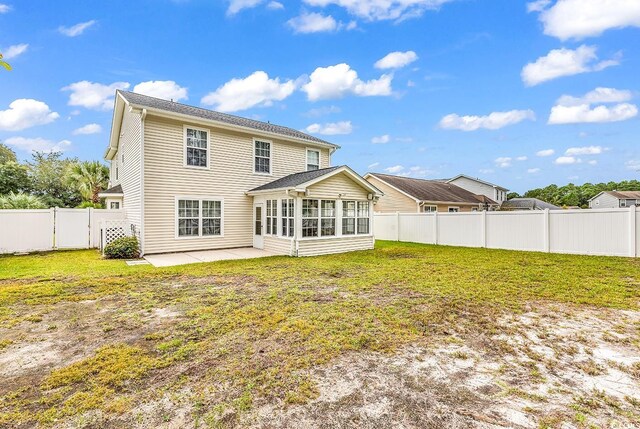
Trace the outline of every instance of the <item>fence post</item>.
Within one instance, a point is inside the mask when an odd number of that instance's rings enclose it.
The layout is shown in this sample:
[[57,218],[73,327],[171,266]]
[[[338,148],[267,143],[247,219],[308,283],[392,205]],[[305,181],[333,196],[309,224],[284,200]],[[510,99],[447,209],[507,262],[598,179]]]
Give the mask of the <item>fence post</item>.
[[438,213],[437,208],[436,211],[434,213],[434,244],[437,245],[439,240],[438,239]]
[[543,221],[543,240],[544,252],[550,253],[550,212],[548,208],[544,209],[543,216],[544,216]]
[[481,247],[486,248],[487,246],[487,231],[486,233],[487,225],[487,211],[482,209],[481,214]]
[[52,226],[51,231],[52,235],[51,236],[51,249],[54,250],[56,245],[56,211],[55,207],[52,207],[48,210],[50,210],[50,214],[51,226]]
[[87,208],[88,212],[88,245],[87,247],[88,249],[92,247],[92,240],[93,238],[92,233],[93,219],[94,211],[93,213],[94,208],[89,207]]
[[400,241],[400,214],[397,210],[396,213],[396,241]]
[[635,257],[637,253],[636,244],[636,233],[637,235],[636,226],[636,206],[631,206],[629,209],[629,257]]

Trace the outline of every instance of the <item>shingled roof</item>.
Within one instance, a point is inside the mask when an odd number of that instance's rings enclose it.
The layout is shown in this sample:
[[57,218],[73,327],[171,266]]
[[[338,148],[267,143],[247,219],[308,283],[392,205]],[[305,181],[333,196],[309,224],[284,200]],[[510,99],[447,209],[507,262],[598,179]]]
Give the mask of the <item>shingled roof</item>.
[[640,191],[605,191],[605,193],[609,194],[619,199],[640,199]]
[[546,202],[536,198],[513,198],[509,200],[502,203],[501,210],[542,210],[546,209],[553,210],[560,210],[561,208],[552,204]]
[[117,92],[130,104],[148,108],[162,110],[168,112],[191,116],[197,118],[219,122],[240,127],[247,128],[288,137],[305,140],[310,142],[324,144],[336,147],[338,146],[316,137],[288,127],[273,124],[223,113],[207,109],[192,106],[131,92],[118,90]]
[[377,178],[411,196],[419,201],[469,203],[478,204],[481,202],[488,204],[498,204],[489,198],[483,198],[453,184],[435,180],[420,179],[398,176],[375,173],[370,173],[370,175]]
[[296,173],[289,175],[253,189],[248,192],[251,192],[278,189],[294,188],[302,184],[323,176],[344,166],[335,166],[327,168]]
[[107,189],[100,192],[100,194],[123,194],[123,190],[121,185],[119,184],[117,185]]

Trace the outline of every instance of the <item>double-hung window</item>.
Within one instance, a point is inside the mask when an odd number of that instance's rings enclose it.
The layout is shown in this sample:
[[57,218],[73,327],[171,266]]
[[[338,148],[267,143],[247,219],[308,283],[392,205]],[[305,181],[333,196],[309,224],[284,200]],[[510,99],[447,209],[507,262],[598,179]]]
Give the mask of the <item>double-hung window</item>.
[[370,230],[370,219],[369,202],[359,201],[357,204],[357,234],[369,234]]
[[177,200],[177,237],[222,236],[222,200],[184,198]]
[[422,207],[422,211],[426,213],[430,213],[437,212],[437,206],[431,205],[425,205]]
[[282,208],[281,212],[282,220],[282,236],[287,237],[293,237],[295,225],[294,220],[294,199],[282,199]]
[[254,140],[254,173],[265,174],[271,174],[271,142],[258,140]]
[[342,226],[342,235],[352,235],[356,234],[356,201],[343,201]]
[[185,127],[185,166],[208,168],[209,135],[208,131],[189,127]]
[[305,199],[302,202],[302,237],[317,237],[319,229],[318,221],[319,209],[319,200]]
[[278,213],[277,215],[278,209],[278,200],[266,200],[266,234],[271,235],[277,235],[277,221]]
[[336,235],[336,231],[335,227],[336,221],[336,202],[333,200],[321,200],[321,236],[332,236]]
[[306,169],[307,171],[318,170],[320,167],[320,152],[317,150],[307,149],[307,156]]

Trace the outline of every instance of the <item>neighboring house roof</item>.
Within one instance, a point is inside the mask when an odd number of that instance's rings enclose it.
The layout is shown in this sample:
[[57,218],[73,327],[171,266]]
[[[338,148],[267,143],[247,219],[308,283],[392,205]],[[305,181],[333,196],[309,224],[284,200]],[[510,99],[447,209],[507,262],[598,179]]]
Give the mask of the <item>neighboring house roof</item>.
[[343,165],[291,174],[261,186],[254,188],[247,192],[248,194],[270,191],[290,189],[303,189],[312,184],[325,179],[335,174],[346,173],[363,186],[368,189],[377,196],[381,196],[384,194],[372,184],[368,182],[346,165]]
[[474,195],[481,203],[489,205],[499,205],[499,203],[488,197],[484,195],[480,195],[474,194]]
[[122,187],[119,183],[118,185],[112,187],[100,192],[98,196],[110,196],[123,195],[123,191]]
[[504,191],[508,191],[509,189],[503,187],[486,181],[463,174],[460,174],[450,179],[447,179],[446,182],[450,182],[455,181],[455,180],[460,178],[464,178],[478,182],[486,185],[491,186]]
[[561,208],[552,204],[546,202],[536,198],[513,198],[503,202],[500,209],[505,210],[524,209],[533,210],[542,210],[546,209],[555,210],[560,210]]
[[[482,201],[481,197],[453,184],[436,180],[428,180],[374,173],[368,173],[367,176],[372,176],[408,195],[418,201],[438,202],[463,203],[478,204]],[[494,200],[487,198],[489,204],[497,204]]]
[[640,191],[604,191],[599,193],[595,196],[588,201],[590,201],[605,193],[610,195],[618,199],[640,199]]
[[130,92],[117,90],[118,92],[125,100],[131,104],[165,111],[223,123],[240,127],[253,129],[279,135],[305,140],[312,142],[336,146],[326,141],[316,137],[288,127],[273,124],[223,113],[166,100]]

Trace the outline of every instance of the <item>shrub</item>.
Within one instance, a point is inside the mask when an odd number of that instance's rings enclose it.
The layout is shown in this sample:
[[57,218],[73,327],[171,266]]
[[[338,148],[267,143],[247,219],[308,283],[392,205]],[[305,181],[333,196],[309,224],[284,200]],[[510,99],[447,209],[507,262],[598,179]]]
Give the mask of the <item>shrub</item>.
[[33,195],[22,193],[21,192],[17,193],[10,192],[8,195],[0,196],[0,209],[43,209],[48,207],[39,197]]
[[131,259],[139,257],[139,247],[137,237],[122,237],[113,241],[105,246],[104,253],[105,257],[109,259]]
[[103,207],[104,206],[100,203],[96,203],[89,201],[83,201],[83,202],[79,204],[76,208],[89,208],[102,209]]

